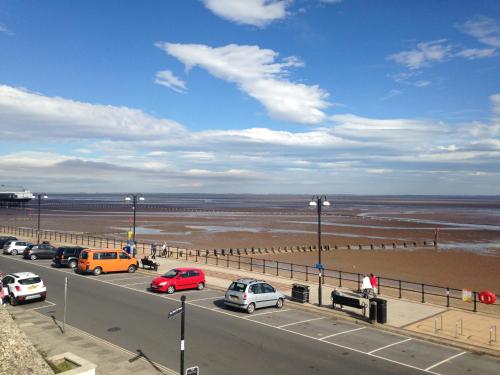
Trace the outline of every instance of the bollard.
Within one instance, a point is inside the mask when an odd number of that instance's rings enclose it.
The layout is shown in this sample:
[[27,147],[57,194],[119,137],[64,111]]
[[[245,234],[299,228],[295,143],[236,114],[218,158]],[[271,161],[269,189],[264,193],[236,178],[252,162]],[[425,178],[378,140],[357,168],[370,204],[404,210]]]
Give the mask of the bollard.
[[462,319],[460,319],[456,322],[455,327],[455,338],[459,338],[457,337],[463,335],[463,324]]
[[495,343],[497,342],[496,325],[490,327],[490,338],[489,342],[490,346],[493,342]]
[[377,319],[377,304],[375,301],[371,301],[370,303],[369,310],[369,319],[371,324],[372,324],[376,323]]

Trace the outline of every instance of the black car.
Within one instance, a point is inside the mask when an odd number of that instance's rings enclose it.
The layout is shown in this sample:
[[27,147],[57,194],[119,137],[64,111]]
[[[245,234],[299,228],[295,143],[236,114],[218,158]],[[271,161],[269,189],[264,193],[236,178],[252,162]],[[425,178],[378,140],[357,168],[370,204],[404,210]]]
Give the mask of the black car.
[[76,246],[65,246],[57,248],[57,249],[55,254],[53,258],[53,263],[57,266],[66,266],[72,268],[76,268],[78,261],[79,256],[81,252],[84,248]]
[[56,252],[56,248],[52,245],[45,243],[35,245],[31,245],[26,248],[23,253],[23,257],[26,259],[36,260],[37,259],[52,259]]
[[5,243],[10,242],[8,241],[12,241],[19,240],[15,237],[11,236],[0,236],[0,249],[2,249]]

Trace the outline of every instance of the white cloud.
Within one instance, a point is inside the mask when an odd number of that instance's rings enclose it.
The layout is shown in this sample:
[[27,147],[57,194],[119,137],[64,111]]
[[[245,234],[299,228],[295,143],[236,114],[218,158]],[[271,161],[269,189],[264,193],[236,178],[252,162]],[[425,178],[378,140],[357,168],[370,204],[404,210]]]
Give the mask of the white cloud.
[[500,114],[500,94],[495,94],[490,96],[490,100],[492,107],[492,112],[496,114]]
[[276,61],[278,55],[275,51],[268,49],[262,49],[257,46],[237,45],[233,44],[218,48],[214,48],[204,45],[164,43],[160,42],[155,45],[185,64],[188,69],[199,65],[215,77],[237,84],[240,89],[263,104],[272,118],[301,123],[312,124],[323,122],[325,115],[323,110],[330,105],[327,101],[328,93],[316,85],[309,86],[304,84],[292,82],[286,78],[289,74],[289,67],[298,67],[304,65],[297,58],[291,57]]
[[495,55],[496,51],[494,48],[479,49],[473,48],[469,48],[471,49],[464,49],[456,53],[456,57],[457,56],[466,58],[470,60],[474,60],[474,59],[490,57]]
[[[50,97],[0,84],[0,136],[5,139],[38,137],[42,139],[49,138],[53,140],[58,138],[71,139],[86,138],[124,140],[151,140],[163,137],[180,136],[186,131],[184,127],[174,121],[155,118],[139,110],[122,107],[99,105],[80,102],[57,97]],[[23,129],[22,133],[19,129]]]
[[206,7],[215,14],[223,18],[233,22],[261,27],[265,26],[276,20],[285,18],[287,14],[286,9],[291,2],[290,0],[202,0]]
[[387,58],[405,66],[410,69],[420,69],[429,65],[433,62],[441,62],[447,59],[450,55],[452,50],[452,46],[447,44],[447,39],[434,40],[436,41],[418,43],[416,49],[408,51],[404,51],[388,56],[390,57]]
[[460,27],[463,32],[476,38],[482,43],[495,47],[500,47],[500,27],[495,20],[482,16],[477,16],[467,21]]
[[93,151],[89,149],[83,148],[78,148],[80,149],[76,149],[72,152],[76,153],[85,154],[91,154],[95,151]]
[[325,3],[329,3],[334,4],[343,2],[343,0],[318,0],[321,2]]
[[4,25],[0,23],[0,32],[3,32],[8,33],[9,31]]
[[156,83],[162,85],[180,93],[186,93],[186,86],[185,82],[180,79],[173,74],[170,70],[164,70],[156,73],[155,80]]

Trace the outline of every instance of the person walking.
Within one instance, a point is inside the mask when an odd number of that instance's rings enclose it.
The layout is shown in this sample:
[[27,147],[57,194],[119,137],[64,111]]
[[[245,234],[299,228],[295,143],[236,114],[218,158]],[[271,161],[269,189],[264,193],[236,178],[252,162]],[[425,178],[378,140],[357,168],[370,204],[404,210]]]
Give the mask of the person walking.
[[374,298],[375,297],[377,296],[378,288],[378,281],[376,275],[375,277],[373,273],[370,273],[370,281],[372,288]]
[[162,246],[162,256],[166,257],[167,259],[169,256],[169,248],[167,242],[165,241]]
[[369,275],[365,275],[362,280],[362,287],[361,285],[362,292],[362,296],[365,298],[369,298],[370,293],[372,290],[372,285],[368,276]]
[[151,246],[151,257],[152,259],[156,259],[157,246],[156,243],[152,243]]

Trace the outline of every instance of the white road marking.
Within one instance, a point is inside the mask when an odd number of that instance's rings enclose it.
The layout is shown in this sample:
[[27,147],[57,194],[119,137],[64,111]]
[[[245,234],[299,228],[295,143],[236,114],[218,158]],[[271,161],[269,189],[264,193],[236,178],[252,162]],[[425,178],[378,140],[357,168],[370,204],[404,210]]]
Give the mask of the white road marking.
[[[106,278],[107,281],[116,281],[129,280],[143,278],[152,278],[149,276],[129,276],[131,277],[123,278]],[[107,274],[109,275],[103,275],[106,276],[115,276],[111,274]]]
[[253,314],[246,317],[245,318],[245,319],[249,319],[251,318],[260,316],[265,315],[273,314],[282,312],[293,311],[290,309],[280,309],[282,310],[269,311],[261,313]]
[[209,297],[192,300],[189,300],[190,303],[206,300],[211,299],[221,299],[225,297],[223,296],[217,296],[213,297]]
[[367,353],[370,354],[371,354],[378,351],[394,346],[411,340],[411,338],[407,338],[407,339],[387,345],[371,351]]
[[442,364],[460,356],[466,353],[468,353],[464,351],[464,352],[459,353],[450,357],[435,364],[426,368],[425,370],[428,371],[431,369],[436,367]]
[[288,326],[295,325],[308,322],[313,321],[324,319],[326,318],[322,317],[318,317],[320,318],[315,318],[301,321],[287,324],[280,326],[276,327],[279,328],[283,328]]
[[27,309],[23,309],[23,311],[30,311],[44,308],[51,307],[56,305],[57,304],[50,301],[46,300],[44,302],[51,304],[46,306],[41,306],[33,308]]
[[[140,283],[127,283],[127,286],[140,285],[146,285],[147,288],[150,284],[148,283],[142,282],[138,282]],[[119,286],[121,285],[116,285]]]
[[319,339],[319,340],[323,340],[328,338],[340,335],[352,332],[361,330],[366,329],[366,327],[362,327],[360,328],[352,329],[336,333],[331,335],[325,336]]

